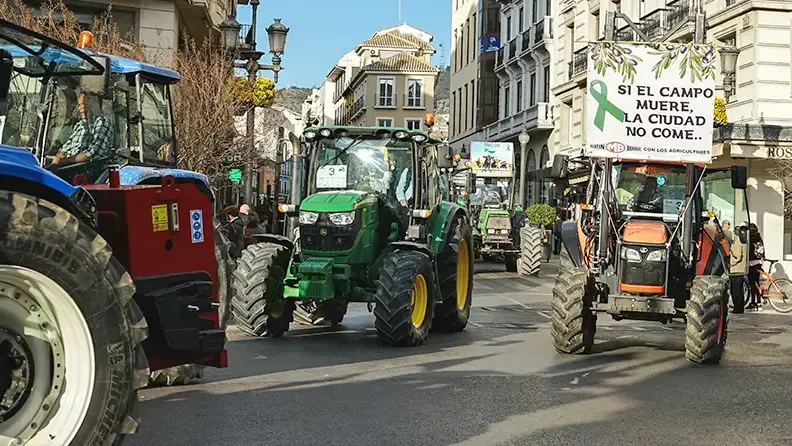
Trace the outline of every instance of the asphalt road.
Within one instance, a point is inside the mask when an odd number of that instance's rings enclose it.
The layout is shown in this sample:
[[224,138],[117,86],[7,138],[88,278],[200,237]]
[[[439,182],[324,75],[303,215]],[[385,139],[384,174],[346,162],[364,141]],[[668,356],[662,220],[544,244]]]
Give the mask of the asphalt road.
[[789,424],[792,401],[792,317],[763,312],[732,316],[726,356],[719,366],[695,366],[683,359],[684,325],[613,321],[600,316],[594,354],[583,356],[561,356],[553,350],[549,336],[550,295],[556,268],[545,263],[539,277],[525,278],[503,272],[503,265],[477,264],[472,321],[465,332],[453,335],[431,334],[428,343],[416,348],[397,348],[380,345],[372,328],[373,319],[362,304],[353,308],[340,329],[297,327],[281,339],[249,339],[234,331],[229,344],[230,368],[208,370],[203,382],[181,387],[149,389],[142,392],[142,429],[123,444],[145,446],[361,445],[638,445],[714,444],[723,445],[792,445],[792,429]]

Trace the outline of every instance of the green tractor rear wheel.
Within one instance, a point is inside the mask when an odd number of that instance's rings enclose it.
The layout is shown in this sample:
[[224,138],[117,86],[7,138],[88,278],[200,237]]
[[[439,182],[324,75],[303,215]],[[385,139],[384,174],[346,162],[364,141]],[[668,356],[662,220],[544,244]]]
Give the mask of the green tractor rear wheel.
[[377,284],[375,299],[376,303],[374,311],[376,331],[380,339],[386,344],[402,346],[416,346],[422,344],[427,338],[431,327],[434,307],[434,282],[432,262],[426,254],[415,251],[396,251],[385,258]]
[[472,298],[473,280],[473,253],[471,249],[473,245],[471,228],[463,218],[458,218],[453,221],[451,231],[451,238],[437,257],[440,288],[443,301],[436,305],[434,312],[433,330],[444,332],[458,332],[464,330],[469,318]]
[[527,226],[520,229],[520,266],[518,271],[520,275],[538,275],[540,268],[540,264],[542,253],[542,230],[535,227]]
[[289,323],[293,320],[294,302],[283,300],[283,283],[290,260],[290,252],[283,246],[270,243],[258,243],[245,248],[237,262],[237,267],[233,275],[233,283],[234,294],[231,307],[239,329],[246,334],[258,337],[268,335],[279,338],[288,329]]

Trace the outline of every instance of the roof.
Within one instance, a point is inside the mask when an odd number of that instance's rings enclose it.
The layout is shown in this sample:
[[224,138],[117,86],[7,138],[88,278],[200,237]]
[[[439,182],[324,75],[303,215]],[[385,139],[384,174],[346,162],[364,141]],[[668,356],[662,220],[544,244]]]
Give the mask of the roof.
[[359,44],[358,48],[364,47],[377,48],[414,49],[435,52],[435,48],[430,44],[415,36],[397,31],[392,31],[387,33],[375,36]]
[[396,55],[386,58],[362,67],[361,71],[370,72],[399,72],[422,73],[438,73],[439,69],[411,54],[407,53],[401,53]]
[[116,73],[129,74],[139,73],[157,78],[167,83],[177,83],[181,78],[178,72],[165,68],[159,67],[142,62],[113,55],[102,54],[109,57],[111,62],[111,71]]

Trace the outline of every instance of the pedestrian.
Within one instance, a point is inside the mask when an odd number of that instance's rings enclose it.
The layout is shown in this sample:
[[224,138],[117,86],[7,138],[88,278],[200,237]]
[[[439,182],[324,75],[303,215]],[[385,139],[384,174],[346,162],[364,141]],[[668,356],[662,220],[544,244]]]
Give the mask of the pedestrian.
[[250,211],[248,215],[247,223],[245,229],[245,246],[251,244],[256,243],[255,235],[260,234],[265,234],[267,233],[266,229],[262,226],[259,216],[254,211]]
[[730,287],[733,306],[733,313],[739,314],[744,313],[745,305],[743,291],[743,285],[744,277],[747,271],[747,250],[746,248],[747,238],[744,227],[737,227],[736,232],[737,236],[731,246],[730,268],[729,272],[730,280]]
[[765,250],[762,238],[755,223],[750,223],[748,231],[748,238],[750,245],[748,248],[748,277],[750,288],[751,301],[746,308],[761,311],[762,307],[760,292],[760,273],[765,257]]
[[239,208],[235,205],[231,205],[224,209],[229,221],[223,228],[224,232],[230,243],[229,254],[231,258],[235,260],[241,257],[241,253],[244,248],[244,229],[245,225],[239,217]]
[[725,237],[730,247],[733,242],[733,235],[731,230],[731,225],[729,220],[723,220],[722,225],[722,229]]
[[246,225],[250,211],[250,206],[246,204],[242,204],[239,208],[239,217],[242,221],[243,224]]
[[561,230],[563,221],[561,218],[560,214],[557,214],[556,220],[554,222],[553,227],[554,249],[554,254],[559,255],[561,251],[562,243],[561,234]]

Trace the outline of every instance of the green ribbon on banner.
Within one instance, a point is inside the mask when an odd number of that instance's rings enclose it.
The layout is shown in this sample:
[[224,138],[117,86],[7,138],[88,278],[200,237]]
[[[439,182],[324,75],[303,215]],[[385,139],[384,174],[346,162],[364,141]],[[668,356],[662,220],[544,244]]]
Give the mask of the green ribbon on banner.
[[[591,95],[598,103],[598,107],[594,119],[594,125],[602,131],[604,131],[604,126],[606,114],[607,113],[611,115],[620,122],[624,122],[625,118],[625,112],[607,99],[608,91],[607,85],[603,81],[597,80],[591,83],[589,91]],[[599,87],[599,91],[594,88]]]

